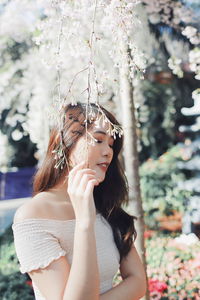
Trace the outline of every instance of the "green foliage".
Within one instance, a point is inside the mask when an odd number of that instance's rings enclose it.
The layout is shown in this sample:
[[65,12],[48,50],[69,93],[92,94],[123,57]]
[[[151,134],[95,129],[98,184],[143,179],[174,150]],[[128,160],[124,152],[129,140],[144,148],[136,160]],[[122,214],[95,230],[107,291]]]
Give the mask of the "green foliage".
[[12,230],[11,226],[6,229],[6,230],[0,237],[0,246],[1,244],[0,251],[0,262],[1,260],[0,269],[0,273],[2,273],[2,275],[9,275],[13,273],[13,272],[17,272],[19,270],[19,266],[17,258],[15,252],[15,250],[13,242],[13,237]]
[[32,300],[34,299],[33,295],[33,291],[32,287],[28,283],[28,276],[19,272],[19,265],[18,260],[16,256],[13,239],[12,229],[10,225],[6,230],[0,237],[0,262],[1,260],[0,269],[0,290],[1,300],[17,300],[21,299],[26,300]]
[[0,251],[1,264],[0,265],[0,272],[5,275],[8,275],[15,271],[19,270],[19,266],[17,258],[15,253],[14,244],[12,243],[10,244],[5,244],[1,246]]
[[4,232],[4,233],[0,235],[0,245],[7,244],[9,244],[13,242],[13,235],[11,226],[9,226]]
[[178,146],[176,146],[155,160],[151,159],[147,160],[140,168],[141,188],[143,204],[143,208],[145,213],[145,221],[147,225],[151,228],[156,228],[158,224],[156,220],[158,216],[174,214],[173,213],[174,210],[181,212],[183,212],[185,207],[186,199],[190,196],[190,192],[180,189],[178,183],[185,180],[184,174],[179,170],[177,166],[177,162],[182,160],[181,153],[181,148]]
[[[146,80],[142,84],[142,91],[144,95],[145,99],[145,103],[140,107],[139,114],[139,120],[141,124],[141,140],[143,151],[148,153],[147,157],[157,157],[164,152],[168,148],[173,145],[174,135],[175,134],[174,129],[176,114],[172,111],[172,107],[174,107],[174,102],[176,99],[174,95],[174,92],[170,86],[166,86],[162,84],[156,83],[152,83]],[[162,140],[162,143],[159,141]],[[144,155],[144,153],[141,154]]]
[[14,272],[14,273],[7,275],[0,273],[0,290],[1,300],[17,300],[21,299],[26,300],[32,300],[34,299],[32,287],[30,287],[27,283],[27,279],[25,275],[23,275],[19,272]]
[[169,82],[165,83],[162,83],[162,72],[155,72],[154,74],[155,78],[153,82],[146,79],[141,82],[140,95],[143,99],[143,103],[138,110],[138,116],[140,127],[140,131],[139,133],[141,146],[140,157],[140,161],[144,161],[150,157],[156,158],[162,154],[168,149],[177,143],[179,125],[182,124],[184,118],[180,111],[183,106],[187,107],[192,105],[193,101],[191,97],[192,90],[188,84],[183,83],[180,90],[180,80],[173,79],[173,82],[169,77]]

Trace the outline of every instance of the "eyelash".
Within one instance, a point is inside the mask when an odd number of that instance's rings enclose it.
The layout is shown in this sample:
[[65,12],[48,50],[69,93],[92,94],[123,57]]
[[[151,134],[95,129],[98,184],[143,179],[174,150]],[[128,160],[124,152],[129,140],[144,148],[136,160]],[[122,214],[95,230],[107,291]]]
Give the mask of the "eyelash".
[[[96,138],[96,143],[102,143],[102,141],[97,139]],[[109,145],[112,150],[114,147],[115,146],[111,145],[113,146]]]

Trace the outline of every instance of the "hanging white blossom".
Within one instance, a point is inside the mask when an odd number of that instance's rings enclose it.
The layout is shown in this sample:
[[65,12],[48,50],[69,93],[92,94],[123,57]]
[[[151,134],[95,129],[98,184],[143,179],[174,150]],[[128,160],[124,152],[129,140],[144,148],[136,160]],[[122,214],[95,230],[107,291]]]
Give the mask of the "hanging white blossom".
[[9,165],[13,155],[13,150],[8,141],[8,137],[4,134],[1,131],[0,133],[0,158],[1,156],[0,163],[0,172],[7,172],[8,170]]
[[[118,101],[118,70],[123,60],[118,45],[118,29],[122,30],[124,41],[128,43],[131,55],[129,59],[130,67],[130,78],[134,77],[134,72],[138,70],[142,72],[144,68],[143,55],[138,49],[134,39],[134,33],[140,24],[135,9],[138,1],[129,0],[121,1],[109,1],[104,0],[94,1],[52,1],[48,0],[43,3],[39,1],[29,1],[23,0],[21,7],[18,0],[13,0],[11,5],[6,4],[4,18],[10,16],[15,8],[16,27],[9,24],[6,32],[9,38],[19,42],[24,42],[31,46],[14,65],[10,64],[11,59],[6,59],[9,72],[5,72],[2,78],[1,93],[7,97],[6,101],[2,105],[1,110],[13,105],[13,113],[10,117],[10,123],[14,124],[14,114],[16,110],[23,114],[28,104],[28,112],[22,125],[25,131],[29,133],[32,141],[37,144],[38,151],[37,156],[41,158],[48,140],[48,120],[47,116],[52,103],[57,105],[57,109],[62,101],[74,103],[78,101],[87,101],[98,102],[100,97],[102,105],[112,97],[114,101]],[[17,77],[13,85],[13,89],[6,90],[18,70],[22,71],[22,77]],[[20,31],[20,26],[25,27],[25,31]],[[6,22],[3,18],[5,27]]]

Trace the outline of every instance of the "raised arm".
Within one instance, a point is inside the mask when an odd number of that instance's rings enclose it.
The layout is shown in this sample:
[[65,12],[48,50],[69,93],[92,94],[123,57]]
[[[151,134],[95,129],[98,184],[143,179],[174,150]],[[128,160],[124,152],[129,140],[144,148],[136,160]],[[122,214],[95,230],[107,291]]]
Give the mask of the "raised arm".
[[95,300],[99,299],[99,272],[98,270],[96,244],[94,228],[93,226],[86,227],[82,227],[82,225],[77,223],[76,226],[75,232],[74,249],[72,265],[69,276],[67,284],[65,290],[63,300],[69,300],[67,299],[77,300],[81,300],[86,299],[91,300]]
[[89,169],[82,169],[85,163],[82,163],[73,168],[69,175],[68,182],[68,191],[74,210],[76,217],[76,222],[74,242],[74,247],[72,264],[66,288],[65,289],[63,300],[80,300],[84,299],[91,300],[95,300],[99,299],[99,293],[100,285],[97,256],[96,242],[94,224],[96,217],[96,210],[94,202],[93,193],[94,185],[98,185],[98,181],[95,178],[96,171]]
[[[100,287],[99,273],[97,259],[97,255],[95,231],[96,210],[93,197],[93,193],[94,185],[99,184],[95,178],[95,171],[88,169],[83,169],[83,165],[77,165],[70,173],[68,181],[68,192],[75,212],[76,220],[74,236],[73,255],[71,266],[64,255],[60,256],[61,251],[58,251],[58,257],[53,260],[47,267],[30,271],[29,274],[34,283],[46,300],[81,300],[85,299],[90,300],[98,300]],[[14,223],[16,223],[32,217],[26,210],[26,206],[17,212],[15,216]],[[46,236],[47,242],[54,240],[55,243],[55,236]],[[33,213],[33,208],[32,210],[29,205],[30,212]],[[57,246],[59,246],[59,241],[57,241]],[[44,246],[42,250],[44,252]]]

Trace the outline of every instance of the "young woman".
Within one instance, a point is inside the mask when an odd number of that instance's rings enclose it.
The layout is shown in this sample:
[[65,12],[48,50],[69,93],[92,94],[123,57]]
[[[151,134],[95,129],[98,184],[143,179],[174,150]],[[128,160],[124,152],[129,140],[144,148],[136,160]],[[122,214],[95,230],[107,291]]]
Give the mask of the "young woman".
[[[133,243],[133,235],[135,238],[134,217],[128,214],[122,209],[122,205],[128,203],[126,178],[119,164],[118,156],[122,146],[122,137],[116,135],[115,140],[111,134],[111,130],[115,131],[119,124],[110,112],[94,104],[90,104],[89,112],[87,104],[79,103],[75,106],[69,105],[65,107],[64,112],[63,125],[61,129],[52,128],[46,156],[42,165],[36,173],[33,186],[34,194],[31,200],[26,203],[16,211],[12,227],[13,229],[16,252],[20,263],[20,272],[28,273],[32,280],[36,300],[132,300],[141,298],[145,294],[146,284],[144,269]],[[123,281],[113,288],[113,278],[119,268]],[[90,116],[90,120],[85,121],[86,116]]]

